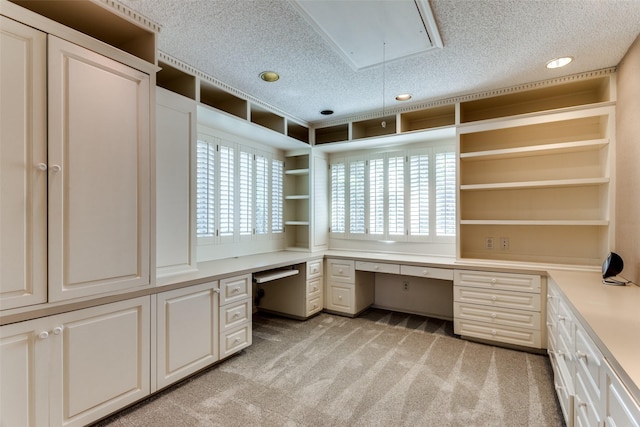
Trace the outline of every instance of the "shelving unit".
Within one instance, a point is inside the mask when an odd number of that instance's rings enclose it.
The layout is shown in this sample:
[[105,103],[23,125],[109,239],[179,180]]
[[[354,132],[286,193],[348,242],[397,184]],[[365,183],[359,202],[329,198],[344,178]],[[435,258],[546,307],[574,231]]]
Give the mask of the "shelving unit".
[[[598,265],[609,250],[611,238],[610,224],[612,199],[610,188],[612,161],[610,151],[615,108],[609,103],[608,78],[599,78],[584,82],[572,83],[559,87],[541,89],[539,93],[527,93],[528,103],[519,103],[522,96],[514,94],[460,105],[464,115],[481,121],[511,111],[524,114],[459,126],[458,131],[459,155],[459,232],[458,257],[464,258],[588,265]],[[573,102],[601,102],[584,108],[563,109]],[[538,108],[546,108],[550,111],[530,114]],[[514,102],[513,110],[509,110],[509,102]]]
[[[354,122],[352,124],[352,139],[358,139],[396,134],[396,115],[388,115],[388,116],[360,121]],[[385,124],[384,128],[382,125],[383,121]]]
[[400,114],[400,132],[409,132],[430,129],[445,126],[450,126],[455,124],[455,104],[452,104],[443,106],[424,109]]
[[278,116],[277,114],[273,113],[266,109],[253,104],[251,104],[250,109],[250,113],[251,115],[250,120],[251,122],[280,133],[285,133],[285,121],[284,117]]
[[225,112],[239,118],[246,120],[248,119],[248,104],[246,100],[233,95],[205,81],[201,80],[200,83],[200,97],[199,101],[204,104]]
[[309,152],[288,155],[285,159],[285,177],[284,186],[285,204],[284,208],[285,212],[285,233],[287,241],[286,246],[290,249],[309,249],[310,241],[310,173]]
[[196,99],[196,91],[197,81],[196,77],[185,72],[161,60],[159,60],[158,64],[161,69],[156,74],[156,85],[170,91],[176,93],[194,100]]
[[315,145],[334,142],[345,141],[349,139],[349,124],[342,124],[338,125],[319,128],[315,129]]

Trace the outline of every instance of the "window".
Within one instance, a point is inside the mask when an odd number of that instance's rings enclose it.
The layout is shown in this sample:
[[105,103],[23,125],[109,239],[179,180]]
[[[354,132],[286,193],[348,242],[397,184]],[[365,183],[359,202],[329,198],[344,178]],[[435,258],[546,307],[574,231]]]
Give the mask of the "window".
[[239,241],[248,237],[267,236],[283,232],[283,160],[250,148],[216,138],[203,137],[197,141],[196,231],[201,243],[218,244],[232,240]]
[[331,235],[335,238],[392,240],[401,241],[449,241],[456,234],[456,157],[454,148],[449,145],[416,148],[395,152],[352,156],[331,161]]

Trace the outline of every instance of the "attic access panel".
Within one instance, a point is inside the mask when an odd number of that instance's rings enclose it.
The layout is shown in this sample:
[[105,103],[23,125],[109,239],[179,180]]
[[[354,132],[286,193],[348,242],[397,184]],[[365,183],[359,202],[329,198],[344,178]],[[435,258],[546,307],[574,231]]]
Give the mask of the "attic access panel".
[[443,46],[428,0],[368,0],[346,1],[308,0],[290,0],[293,6],[342,58],[356,71],[376,66],[383,63],[429,51]]

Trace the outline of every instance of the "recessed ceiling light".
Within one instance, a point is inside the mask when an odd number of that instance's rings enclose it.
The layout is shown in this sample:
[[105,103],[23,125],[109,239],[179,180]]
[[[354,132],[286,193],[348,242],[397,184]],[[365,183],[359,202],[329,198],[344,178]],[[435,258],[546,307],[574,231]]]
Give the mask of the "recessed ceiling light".
[[573,61],[573,57],[572,57],[566,56],[568,57],[563,57],[555,58],[551,60],[546,63],[546,67],[550,69],[558,68],[563,67],[567,65],[571,62]]
[[268,82],[274,82],[280,79],[278,78],[280,77],[278,73],[273,71],[265,71],[260,74],[260,78],[265,81]]
[[335,112],[333,110],[327,109],[328,110],[324,110],[320,111],[320,114],[325,115],[331,115]]
[[395,97],[396,100],[399,101],[406,101],[411,99],[412,97],[412,95],[407,93],[403,93],[405,94],[400,94]]

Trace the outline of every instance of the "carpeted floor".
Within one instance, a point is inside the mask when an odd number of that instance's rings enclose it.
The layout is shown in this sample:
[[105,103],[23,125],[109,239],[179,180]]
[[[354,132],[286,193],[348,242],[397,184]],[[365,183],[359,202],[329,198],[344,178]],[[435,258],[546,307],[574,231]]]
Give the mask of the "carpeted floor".
[[254,315],[253,345],[230,359],[98,424],[107,426],[382,426],[563,426],[554,391],[551,368],[547,357],[474,343],[453,336],[452,323],[424,317],[378,310],[371,310],[355,319],[323,314],[302,322],[264,314]]

